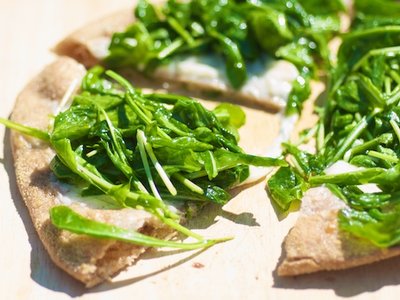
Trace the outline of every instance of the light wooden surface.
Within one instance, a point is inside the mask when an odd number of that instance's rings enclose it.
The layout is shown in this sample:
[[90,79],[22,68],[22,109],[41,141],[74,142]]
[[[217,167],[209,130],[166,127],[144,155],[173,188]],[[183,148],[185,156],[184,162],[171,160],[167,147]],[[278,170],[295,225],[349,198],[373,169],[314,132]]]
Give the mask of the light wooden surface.
[[[279,223],[275,215],[264,190],[264,182],[240,192],[223,210],[210,207],[208,216],[204,215],[190,225],[209,237],[234,235],[234,240],[200,252],[167,253],[161,252],[148,254],[134,266],[118,275],[113,281],[88,290],[53,265],[33,230],[27,211],[16,188],[7,131],[0,127],[0,133],[0,231],[2,243],[0,249],[0,299],[66,299],[70,298],[95,299],[291,299],[327,299],[344,298],[373,299],[396,299],[400,293],[400,259],[393,259],[377,264],[346,271],[322,273],[300,277],[283,279],[277,278],[274,271],[280,257],[282,240],[294,221],[295,215]],[[90,21],[108,13],[132,5],[130,0],[34,0],[18,0],[12,1],[0,0],[0,88],[1,94],[0,117],[8,117],[18,93],[32,76],[55,57],[48,50],[66,34]],[[268,119],[274,120],[274,116],[262,116],[253,110],[244,133],[258,132],[257,136],[245,135],[244,143],[260,142],[264,145],[272,140],[271,131],[276,131],[276,125],[261,123]]]

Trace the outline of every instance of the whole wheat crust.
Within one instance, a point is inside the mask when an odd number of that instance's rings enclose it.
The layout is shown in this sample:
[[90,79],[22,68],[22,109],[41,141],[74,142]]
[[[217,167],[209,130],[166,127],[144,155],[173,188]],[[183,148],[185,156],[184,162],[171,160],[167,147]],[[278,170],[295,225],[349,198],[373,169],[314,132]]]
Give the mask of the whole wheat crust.
[[335,270],[344,269],[375,262],[395,256],[400,255],[400,247],[395,247],[387,249],[378,248],[367,241],[363,240],[339,230],[338,225],[338,211],[345,206],[343,202],[335,196],[325,187],[319,187],[308,190],[303,198],[300,214],[295,224],[286,237],[284,243],[284,250],[281,263],[278,268],[278,275],[283,276],[292,276],[324,270]]
[[[52,225],[49,218],[49,209],[55,205],[61,204],[58,188],[49,168],[49,164],[54,155],[48,145],[15,132],[11,132],[11,140],[17,184],[31,216],[35,229],[55,264],[89,287],[93,286],[107,279],[127,266],[131,265],[146,248],[130,244],[108,240],[96,239],[59,230]],[[11,117],[13,121],[44,130],[48,129],[50,119],[58,104],[73,80],[80,80],[85,73],[85,68],[71,58],[61,58],[48,66],[25,87],[18,97]],[[81,214],[96,220],[109,223],[156,236],[165,236],[169,231],[156,219],[146,212],[132,209],[114,210],[99,210],[72,204],[73,208]]]

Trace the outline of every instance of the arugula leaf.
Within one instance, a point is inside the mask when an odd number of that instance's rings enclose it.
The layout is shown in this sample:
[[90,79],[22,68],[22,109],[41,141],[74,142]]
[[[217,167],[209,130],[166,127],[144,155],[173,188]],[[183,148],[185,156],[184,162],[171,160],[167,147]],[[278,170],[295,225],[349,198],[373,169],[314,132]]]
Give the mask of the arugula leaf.
[[400,16],[400,5],[398,1],[390,0],[376,0],[372,1],[364,0],[355,0],[354,5],[357,13],[361,13],[367,15],[372,15],[375,17],[377,16],[396,17]]
[[[276,52],[279,48],[289,43],[293,40],[293,34],[289,28],[287,19],[284,13],[268,7],[264,5],[263,10],[258,10],[251,13],[249,17],[250,25],[254,32],[256,38],[259,42],[261,47],[268,53],[272,53]],[[268,39],[264,38],[266,33],[268,33],[269,37]]]
[[397,245],[400,243],[400,233],[399,231],[400,209],[398,204],[389,211],[382,213],[380,211],[372,209],[368,211],[359,211],[352,209],[344,209],[339,215],[339,224],[341,228],[361,238],[368,240],[378,247],[385,248]]
[[202,240],[191,243],[182,243],[163,240],[148,236],[135,231],[125,229],[112,225],[95,221],[84,217],[75,212],[70,208],[66,206],[55,206],[50,211],[50,217],[52,222],[57,228],[67,230],[75,233],[88,235],[97,238],[117,240],[144,246],[177,248],[181,249],[190,250],[209,247],[215,244],[229,240],[230,238],[207,240]]
[[294,170],[288,167],[282,167],[267,181],[268,191],[273,202],[281,212],[286,212],[295,201],[300,201],[304,193],[308,187],[307,183],[302,179],[302,177],[295,173]]
[[0,118],[0,123],[6,126],[7,127],[29,136],[31,136],[47,142],[49,141],[50,137],[48,133],[41,130],[20,124],[16,123],[6,119]]
[[97,111],[91,106],[78,105],[72,107],[68,110],[57,115],[54,121],[54,129],[51,138],[56,140],[66,138],[68,138],[73,141],[74,140],[79,139],[87,135],[96,122],[97,115]]

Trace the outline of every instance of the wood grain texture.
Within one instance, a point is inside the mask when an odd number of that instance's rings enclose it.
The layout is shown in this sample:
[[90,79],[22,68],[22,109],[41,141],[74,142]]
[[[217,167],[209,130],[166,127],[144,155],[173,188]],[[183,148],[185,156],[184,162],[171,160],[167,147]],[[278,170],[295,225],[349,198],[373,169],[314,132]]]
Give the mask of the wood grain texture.
[[[355,299],[396,299],[400,291],[400,259],[392,259],[376,264],[344,271],[320,273],[301,277],[280,279],[276,277],[275,270],[281,254],[281,242],[295,220],[295,214],[279,223],[264,190],[264,181],[239,193],[231,202],[221,209],[208,206],[208,212],[189,224],[203,234],[212,237],[233,235],[236,239],[201,252],[154,252],[146,254],[135,266],[120,274],[113,281],[89,290],[60,270],[50,260],[34,230],[26,208],[16,188],[11,156],[8,132],[0,127],[0,235],[3,242],[0,248],[0,299],[68,299],[72,297],[87,299],[122,299],[135,297],[145,299],[286,299],[293,297],[300,299],[331,299],[351,297]],[[132,5],[129,0],[20,0],[10,1],[0,0],[0,87],[2,92],[0,110],[0,117],[8,117],[12,109],[16,96],[29,79],[54,58],[49,49],[70,32],[88,22],[118,9]],[[255,141],[267,144],[272,142],[277,129],[274,122],[265,125],[265,115],[254,110],[250,115],[243,142],[250,144]],[[276,116],[270,115],[272,121]]]

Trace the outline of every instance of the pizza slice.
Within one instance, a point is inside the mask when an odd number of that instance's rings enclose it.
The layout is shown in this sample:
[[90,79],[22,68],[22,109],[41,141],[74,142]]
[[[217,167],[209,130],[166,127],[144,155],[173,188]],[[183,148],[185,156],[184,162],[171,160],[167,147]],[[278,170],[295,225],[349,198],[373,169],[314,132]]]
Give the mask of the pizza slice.
[[[222,206],[232,198],[228,191],[249,178],[249,166],[267,167],[287,164],[282,160],[245,154],[238,144],[238,128],[244,124],[245,114],[240,107],[228,104],[220,104],[210,111],[196,100],[183,96],[142,91],[135,88],[117,73],[97,67],[88,71],[73,59],[64,57],[45,68],[21,93],[16,102],[10,121],[0,118],[0,122],[13,129],[11,139],[17,183],[39,236],[54,262],[65,271],[89,287],[101,283],[133,263],[149,247],[164,247],[190,250],[208,247],[231,238],[207,239],[181,225],[209,202]],[[177,241],[177,234],[190,237],[188,242]],[[264,122],[271,116],[264,113]]]
[[[399,167],[398,150],[400,138],[398,109],[399,105],[399,72],[398,68],[400,53],[399,24],[396,18],[400,10],[397,2],[385,1],[371,7],[368,1],[356,1],[356,14],[350,32],[344,37],[338,53],[337,65],[331,75],[331,81],[326,105],[320,111],[320,121],[312,130],[316,143],[316,149],[313,154],[291,144],[284,145],[288,159],[292,164],[292,168],[281,168],[269,181],[269,189],[277,207],[284,211],[290,210],[290,206],[304,195],[302,199],[299,219],[284,241],[283,261],[278,268],[278,274],[285,276],[296,275],[323,270],[332,270],[348,268],[377,261],[399,255],[400,251],[399,244],[398,222],[400,214],[398,199],[398,190]],[[283,194],[284,190],[278,185],[283,182],[289,193]],[[391,9],[387,10],[384,3],[388,2]]]
[[[36,230],[45,247],[55,264],[82,282],[88,287],[93,286],[103,281],[134,261],[146,248],[131,244],[126,244],[113,240],[97,239],[86,236],[58,230],[50,221],[49,211],[52,207],[62,204],[60,189],[49,167],[54,154],[47,144],[37,139],[24,136],[16,132],[11,131],[11,140],[17,184],[30,213]],[[84,67],[71,59],[63,58],[50,65],[26,86],[17,99],[11,118],[12,121],[36,128],[40,130],[47,131],[49,124],[49,116],[53,115],[62,98],[66,93],[72,82],[81,81],[85,73]],[[74,204],[73,206],[83,215],[92,216],[99,221],[127,227],[140,232],[159,232],[163,235],[163,225],[149,214],[143,211],[129,209],[122,211],[102,210],[100,214],[98,210]],[[133,218],[125,218],[128,213]]]
[[[112,68],[135,70],[150,79],[150,84],[154,84],[154,78],[166,83],[183,83],[190,92],[190,96],[201,95],[199,91],[211,92],[215,95],[220,95],[220,99],[235,101],[263,108],[299,113],[302,104],[310,95],[310,80],[317,75],[318,71],[329,63],[328,41],[340,28],[339,12],[344,9],[341,1],[331,1],[329,5],[317,8],[313,3],[293,1],[293,5],[286,6],[284,1],[269,2],[233,1],[224,2],[195,0],[184,3],[169,0],[161,6],[138,0],[134,17],[130,11],[120,12],[78,30],[59,43],[54,49],[57,54],[71,56],[87,66],[100,63]],[[175,86],[163,85],[171,89]]]

